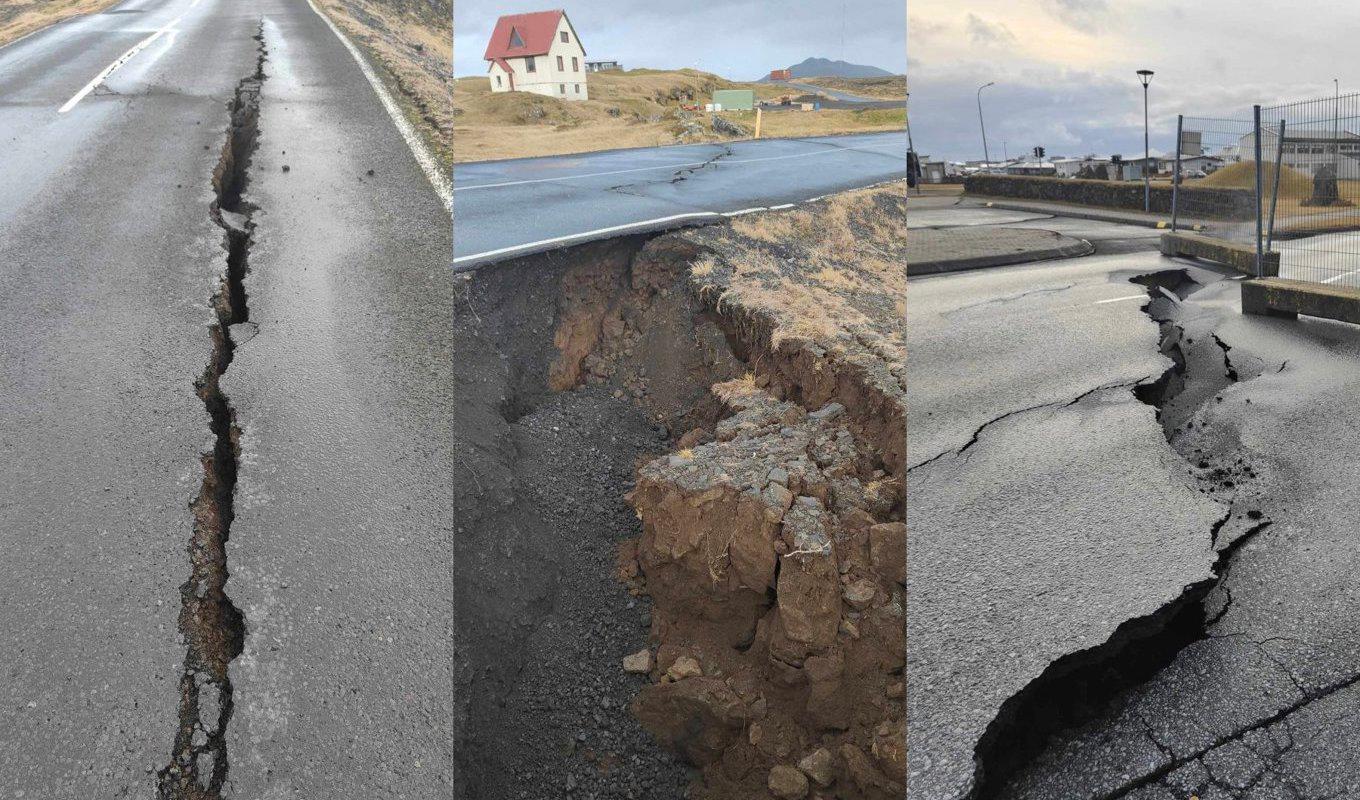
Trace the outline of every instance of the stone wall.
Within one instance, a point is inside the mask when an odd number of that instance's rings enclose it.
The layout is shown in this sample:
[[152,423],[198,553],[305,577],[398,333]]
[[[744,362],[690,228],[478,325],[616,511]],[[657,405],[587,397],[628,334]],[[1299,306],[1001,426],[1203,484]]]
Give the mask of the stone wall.
[[[1131,210],[1142,210],[1144,206],[1144,185],[1138,182],[980,174],[973,174],[964,180],[966,194],[1033,200],[1068,202],[1097,207]],[[1180,201],[1182,212],[1187,217],[1233,220],[1251,220],[1254,216],[1255,201],[1253,191],[1244,189],[1191,187],[1182,185]],[[1167,214],[1171,213],[1172,191],[1170,186],[1152,186],[1150,197],[1152,212]],[[1187,209],[1194,209],[1195,213],[1187,213]]]

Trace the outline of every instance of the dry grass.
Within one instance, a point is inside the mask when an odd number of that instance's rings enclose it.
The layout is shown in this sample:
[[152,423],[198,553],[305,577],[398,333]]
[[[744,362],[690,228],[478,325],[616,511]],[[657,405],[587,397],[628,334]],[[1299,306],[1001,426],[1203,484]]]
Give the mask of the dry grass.
[[[1187,187],[1195,186],[1199,187],[1251,189],[1255,189],[1256,167],[1255,162],[1238,162],[1226,166],[1201,179],[1184,181]],[[1280,166],[1280,188],[1282,197],[1308,197],[1312,190],[1312,180],[1307,174],[1286,166]],[[1276,166],[1274,162],[1262,162],[1263,175],[1268,186],[1273,185]]]
[[400,102],[407,117],[421,133],[433,151],[447,167],[453,163],[453,115],[450,71],[452,56],[452,16],[450,4],[439,6],[427,0],[318,0],[321,7],[369,55]]
[[[709,114],[681,111],[684,104],[703,105],[715,89],[752,88],[758,99],[773,100],[787,93],[787,88],[769,84],[735,82],[693,69],[666,71],[639,69],[621,72],[591,74],[588,79],[589,101],[571,101],[522,92],[494,93],[486,76],[464,77],[453,82],[455,161],[463,162],[577,153],[606,149],[656,146],[680,143],[727,141],[735,138],[714,133]],[[864,111],[778,112],[764,114],[764,136],[783,137],[900,129],[905,125],[905,112],[892,109]],[[732,112],[722,115],[754,129],[755,112]]]
[[735,219],[727,229],[709,229],[694,236],[714,239],[705,242],[721,259],[708,271],[720,274],[720,304],[736,304],[775,319],[774,345],[791,338],[805,338],[830,348],[869,350],[886,362],[905,364],[904,318],[906,289],[905,252],[907,238],[904,183],[899,183],[841,194],[820,203],[789,211],[757,214]]
[[[900,131],[905,129],[907,110],[903,109],[865,109],[861,110],[829,109],[814,112],[792,111],[767,112],[763,114],[762,129],[762,138],[782,138],[831,135],[854,132]],[[722,112],[722,116],[751,129],[755,128],[755,112]]]
[[61,20],[80,15],[97,13],[115,4],[119,0],[0,0],[0,45],[4,45]]
[[794,79],[795,82],[882,100],[905,100],[907,96],[907,86],[906,75],[867,78],[815,77]]

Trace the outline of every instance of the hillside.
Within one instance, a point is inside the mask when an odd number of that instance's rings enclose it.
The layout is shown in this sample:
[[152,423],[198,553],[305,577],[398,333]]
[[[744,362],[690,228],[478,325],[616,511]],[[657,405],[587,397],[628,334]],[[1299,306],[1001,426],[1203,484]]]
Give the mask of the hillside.
[[[854,64],[844,61],[812,57],[788,68],[793,78],[798,79],[810,77],[826,76],[840,78],[870,78],[891,77],[893,73],[874,66]],[[760,80],[768,83],[768,75]]]
[[891,75],[884,77],[862,78],[844,78],[832,76],[817,76],[798,79],[799,83],[881,100],[905,100],[907,95],[906,75]]
[[713,141],[733,138],[715,133],[702,115],[682,110],[684,104],[704,104],[715,89],[751,88],[761,99],[775,99],[788,90],[774,85],[734,82],[710,73],[689,69],[670,71],[636,69],[623,72],[591,74],[588,81],[590,100],[571,102],[524,92],[492,93],[487,78],[480,76],[454,80],[453,101],[455,161],[475,161],[569,153],[616,148]]

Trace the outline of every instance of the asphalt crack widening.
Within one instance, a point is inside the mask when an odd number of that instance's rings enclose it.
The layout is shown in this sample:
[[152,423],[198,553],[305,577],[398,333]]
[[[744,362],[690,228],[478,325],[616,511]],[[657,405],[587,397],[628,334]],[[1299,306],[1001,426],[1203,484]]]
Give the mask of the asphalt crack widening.
[[[1238,490],[1228,471],[1200,460],[1201,479],[1228,493],[1224,515],[1211,526],[1210,541],[1217,547],[1221,530],[1237,515],[1251,520],[1251,527],[1217,550],[1212,578],[1186,586],[1181,594],[1149,615],[1124,621],[1103,644],[1056,659],[1042,674],[1004,703],[974,750],[979,773],[974,799],[1000,796],[1011,778],[1040,753],[1050,734],[1080,726],[1097,717],[1117,697],[1155,677],[1188,645],[1207,637],[1209,625],[1224,614],[1232,596],[1227,593],[1224,607],[1212,616],[1205,607],[1214,589],[1222,586],[1233,556],[1244,544],[1272,524],[1258,511],[1236,514]],[[1192,458],[1177,445],[1181,433],[1193,429],[1192,413],[1242,377],[1227,356],[1230,348],[1216,336],[1192,352],[1193,344],[1175,318],[1182,301],[1203,287],[1182,270],[1169,270],[1136,277],[1132,281],[1146,287],[1150,299],[1141,310],[1160,326],[1160,351],[1173,362],[1156,381],[1142,381],[1131,387],[1136,399],[1154,408],[1169,446],[1189,462]],[[1221,355],[1221,373],[1203,376],[1203,348],[1212,348]],[[1156,771],[1127,789],[1161,780],[1170,770]],[[956,453],[966,452],[986,426]],[[1231,467],[1251,471],[1237,463]]]
[[223,229],[226,264],[210,303],[216,319],[209,328],[213,351],[194,387],[209,416],[215,446],[202,456],[203,478],[200,490],[192,504],[193,531],[187,548],[192,572],[181,588],[180,631],[188,645],[179,685],[178,719],[169,763],[158,772],[158,796],[163,800],[220,800],[229,767],[225,733],[233,711],[233,691],[227,667],[242,652],[245,634],[245,617],[224,592],[228,576],[226,546],[234,516],[234,498],[239,458],[239,430],[230,401],[221,390],[220,380],[231,364],[236,344],[232,337],[232,326],[250,323],[244,281],[253,234],[252,206],[243,199],[251,157],[257,145],[259,104],[266,54],[262,21],[255,37],[258,53],[254,72],[239,82],[229,104],[230,122],[219,160],[212,177],[215,198],[210,207],[211,219]]

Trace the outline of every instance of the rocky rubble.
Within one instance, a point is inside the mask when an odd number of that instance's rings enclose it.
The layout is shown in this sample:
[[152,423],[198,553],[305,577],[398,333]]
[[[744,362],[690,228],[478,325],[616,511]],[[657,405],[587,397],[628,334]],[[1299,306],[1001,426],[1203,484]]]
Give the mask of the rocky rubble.
[[[902,699],[905,525],[891,520],[899,491],[875,449],[856,439],[843,406],[833,402],[812,412],[772,394],[767,380],[750,375],[711,387],[724,415],[711,430],[694,430],[682,437],[683,450],[643,465],[629,499],[643,523],[643,535],[621,557],[621,575],[633,592],[650,594],[654,605],[649,639],[655,650],[647,680],[632,709],[652,734],[703,770],[692,795],[699,798],[896,798],[902,796],[905,767],[905,723]],[[634,653],[630,669],[644,662]]]

